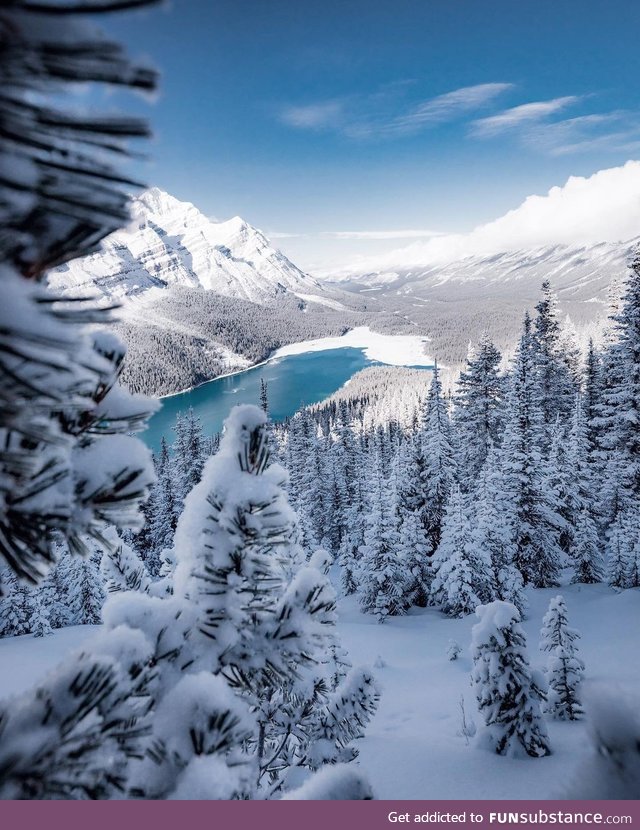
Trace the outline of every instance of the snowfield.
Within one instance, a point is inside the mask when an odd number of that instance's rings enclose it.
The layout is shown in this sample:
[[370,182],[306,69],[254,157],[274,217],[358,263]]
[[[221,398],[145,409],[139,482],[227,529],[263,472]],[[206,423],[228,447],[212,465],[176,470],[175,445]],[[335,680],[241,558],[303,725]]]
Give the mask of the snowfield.
[[410,335],[385,335],[374,332],[368,327],[356,327],[340,337],[329,337],[295,343],[282,347],[272,354],[269,359],[311,352],[350,347],[363,349],[367,358],[389,365],[398,366],[432,366],[435,360],[426,353],[426,348],[429,338]]
[[[433,609],[417,609],[406,617],[388,618],[383,626],[359,612],[352,598],[341,601],[339,632],[354,664],[372,664],[383,690],[380,708],[360,745],[360,763],[379,799],[516,799],[561,797],[589,751],[588,722],[547,722],[553,753],[550,757],[523,760],[501,757],[476,747],[462,735],[460,701],[463,695],[467,721],[481,725],[469,679],[470,669],[469,646],[475,615],[454,621]],[[539,632],[550,598],[561,592],[567,603],[570,624],[581,632],[579,655],[587,665],[583,693],[588,708],[589,689],[599,685],[640,697],[640,590],[634,589],[618,592],[604,585],[570,585],[557,589],[529,590],[530,611],[524,624],[532,667],[543,668],[545,658],[538,650]],[[24,691],[71,651],[82,646],[96,629],[90,626],[74,626],[40,639],[27,636],[0,639],[0,693],[4,696]],[[456,662],[447,660],[446,650],[451,639],[459,643],[463,650]]]

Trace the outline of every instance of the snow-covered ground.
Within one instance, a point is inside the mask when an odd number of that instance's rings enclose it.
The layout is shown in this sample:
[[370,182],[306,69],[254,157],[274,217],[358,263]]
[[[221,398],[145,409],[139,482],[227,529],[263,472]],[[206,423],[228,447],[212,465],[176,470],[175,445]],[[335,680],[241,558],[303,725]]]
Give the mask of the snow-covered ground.
[[[360,614],[353,604],[344,602],[341,623],[344,643],[354,660],[372,663],[380,656],[387,666],[374,670],[383,688],[380,708],[361,745],[360,762],[368,774],[378,799],[513,799],[548,798],[558,794],[589,749],[586,722],[547,723],[554,753],[546,758],[516,760],[498,756],[467,744],[461,732],[460,696],[464,695],[466,716],[481,725],[469,679],[471,665],[468,648],[475,616],[453,621],[431,608],[378,625]],[[585,697],[591,684],[602,683],[640,694],[640,590],[629,590],[617,594],[605,585],[585,586],[572,585],[557,589],[531,591],[528,618],[524,624],[531,664],[542,669],[545,660],[538,650],[539,630],[550,598],[561,592],[567,602],[570,625],[581,631],[580,654],[586,665]],[[458,660],[450,663],[445,653],[450,639],[456,640],[464,649]]]
[[[589,750],[586,721],[571,723],[547,722],[554,754],[546,758],[519,760],[500,757],[476,747],[461,734],[460,696],[464,696],[466,717],[481,725],[469,679],[471,664],[467,653],[474,616],[452,621],[433,609],[419,610],[404,618],[389,619],[383,626],[359,612],[351,597],[341,603],[340,631],[354,663],[374,664],[380,658],[385,665],[374,668],[383,691],[379,710],[360,744],[360,762],[380,799],[511,799],[546,798],[560,795]],[[586,664],[585,697],[596,683],[640,695],[640,589],[616,593],[605,585],[585,586],[574,585],[556,589],[530,591],[530,610],[525,625],[531,664],[542,669],[545,660],[538,650],[539,629],[550,598],[561,592],[567,601],[570,624],[581,631],[580,655]],[[0,640],[0,695],[16,694],[29,687],[69,652],[83,645],[95,629],[89,626],[75,626],[37,640],[30,635]],[[445,654],[450,638],[458,642],[464,651],[454,663]]]
[[270,359],[309,352],[322,351],[347,347],[362,348],[367,358],[389,365],[400,366],[432,366],[434,361],[425,351],[429,338],[410,335],[385,335],[374,332],[368,327],[356,327],[342,336],[322,338],[295,343],[282,347],[272,354]]

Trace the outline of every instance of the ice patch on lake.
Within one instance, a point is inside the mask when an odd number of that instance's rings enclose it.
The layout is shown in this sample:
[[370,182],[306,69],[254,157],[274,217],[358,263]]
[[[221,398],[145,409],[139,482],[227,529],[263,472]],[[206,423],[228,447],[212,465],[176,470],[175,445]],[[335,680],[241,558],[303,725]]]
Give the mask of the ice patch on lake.
[[429,338],[423,336],[407,335],[387,335],[374,332],[368,327],[356,327],[342,336],[322,338],[290,344],[277,350],[271,357],[276,358],[312,352],[323,351],[347,347],[363,349],[367,358],[384,364],[396,366],[433,366],[434,359],[425,352]]

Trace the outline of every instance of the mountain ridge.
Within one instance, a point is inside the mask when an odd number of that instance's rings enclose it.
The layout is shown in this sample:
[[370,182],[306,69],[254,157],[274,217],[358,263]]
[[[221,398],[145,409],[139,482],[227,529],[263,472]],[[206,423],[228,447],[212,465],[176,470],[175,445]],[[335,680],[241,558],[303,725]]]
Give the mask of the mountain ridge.
[[307,297],[324,293],[318,281],[298,268],[280,251],[272,247],[264,233],[237,216],[223,222],[211,221],[190,202],[183,202],[158,188],[151,188],[132,201],[130,225],[104,239],[102,250],[88,257],[71,262],[50,272],[49,285],[68,295],[79,295],[94,291],[111,299],[119,300],[144,295],[147,291],[174,286],[205,289],[221,295],[267,304],[282,295],[302,293]]
[[605,302],[607,289],[614,275],[624,276],[629,259],[640,243],[640,236],[620,243],[599,242],[588,245],[553,244],[528,250],[523,249],[507,250],[492,254],[471,255],[455,260],[402,267],[341,274],[327,280],[328,284],[354,291],[375,290],[409,296],[425,291],[438,296],[454,288],[457,294],[500,291],[504,296],[514,290],[520,293],[537,292],[542,281],[549,278],[561,299],[589,302]]

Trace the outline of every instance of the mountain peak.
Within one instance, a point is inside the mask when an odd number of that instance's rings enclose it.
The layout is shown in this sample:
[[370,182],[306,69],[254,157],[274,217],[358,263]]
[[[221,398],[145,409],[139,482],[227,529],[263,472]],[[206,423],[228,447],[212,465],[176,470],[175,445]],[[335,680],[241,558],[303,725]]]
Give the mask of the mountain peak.
[[160,188],[153,186],[132,202],[132,223],[126,231],[117,232],[105,240],[102,251],[85,259],[78,260],[52,273],[50,282],[58,288],[75,293],[95,289],[114,299],[145,294],[148,290],[165,288],[173,285],[210,290],[216,293],[260,303],[267,302],[285,292],[311,294],[317,290],[317,283],[288,260],[285,255],[273,248],[263,233],[237,215],[224,222],[212,221],[189,202],[181,201]]
[[170,211],[178,209],[186,209],[194,207],[190,203],[182,202],[165,191],[157,187],[153,187],[146,190],[135,199],[133,203],[134,207],[139,206],[145,210],[153,214],[164,214]]

